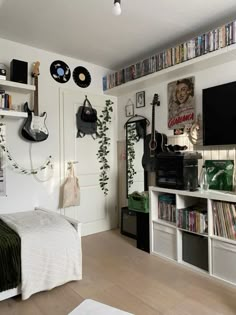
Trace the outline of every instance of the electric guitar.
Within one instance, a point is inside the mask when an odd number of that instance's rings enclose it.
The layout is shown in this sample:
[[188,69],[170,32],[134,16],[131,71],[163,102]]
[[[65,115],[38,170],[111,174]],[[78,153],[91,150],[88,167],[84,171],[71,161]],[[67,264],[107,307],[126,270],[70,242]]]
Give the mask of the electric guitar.
[[35,142],[39,142],[43,141],[47,139],[49,134],[45,122],[47,116],[46,112],[39,116],[38,105],[38,85],[39,67],[40,63],[38,61],[34,64],[33,68],[32,75],[34,79],[34,83],[36,88],[34,94],[34,110],[32,111],[29,109],[27,101],[24,105],[24,111],[28,113],[28,116],[25,122],[21,131],[22,136],[27,140]]
[[151,134],[148,134],[145,139],[144,146],[144,153],[142,159],[142,165],[145,171],[147,171],[152,172],[157,170],[157,155],[162,152],[166,150],[167,138],[168,137],[164,134],[160,133],[155,130],[155,107],[160,105],[159,96],[158,94],[154,94],[154,97],[152,103],[151,102],[152,108],[152,127]]

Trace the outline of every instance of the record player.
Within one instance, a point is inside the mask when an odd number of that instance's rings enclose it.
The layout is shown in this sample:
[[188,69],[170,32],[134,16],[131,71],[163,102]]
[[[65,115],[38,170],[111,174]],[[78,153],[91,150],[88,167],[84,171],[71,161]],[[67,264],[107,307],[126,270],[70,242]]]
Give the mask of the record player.
[[198,189],[198,159],[202,159],[202,155],[200,153],[192,151],[185,152],[163,152],[157,155],[157,164],[156,181],[156,185],[159,187],[193,191]]

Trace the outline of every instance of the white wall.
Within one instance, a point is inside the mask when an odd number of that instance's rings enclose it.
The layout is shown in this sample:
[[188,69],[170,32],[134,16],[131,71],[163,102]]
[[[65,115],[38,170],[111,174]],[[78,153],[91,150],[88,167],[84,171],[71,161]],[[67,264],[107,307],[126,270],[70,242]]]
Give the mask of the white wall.
[[[52,155],[54,163],[54,174],[51,180],[42,183],[32,176],[22,175],[18,174],[7,168],[7,197],[0,197],[0,213],[32,210],[36,205],[51,209],[57,209],[59,198],[60,172],[59,163],[59,88],[66,88],[83,91],[88,93],[89,91],[98,94],[103,94],[102,89],[102,78],[109,70],[86,62],[85,62],[17,43],[1,39],[0,40],[1,53],[0,62],[9,67],[11,59],[18,59],[28,62],[29,72],[28,83],[31,83],[30,73],[33,62],[40,61],[39,92],[39,112],[46,111],[48,116],[46,122],[49,132],[49,138],[45,141],[41,143],[34,143],[32,146],[32,160],[35,167],[41,165],[49,155]],[[20,165],[25,167],[30,168],[30,144],[19,137],[19,132],[24,119],[3,118],[1,122],[6,122],[7,128],[7,145],[12,155]],[[67,83],[63,84],[57,83],[51,76],[49,71],[51,63],[56,60],[62,60],[68,64],[72,72],[75,67],[80,66],[84,66],[89,70],[92,80],[91,85],[86,89],[82,89],[75,84],[72,77]],[[20,95],[20,96],[13,94],[13,103],[19,101],[24,102],[28,96]]]
[[[202,153],[203,159],[199,160],[199,173],[204,159],[233,159],[236,166],[236,146],[211,146],[206,147],[200,146],[193,146],[190,142],[187,136],[173,136],[173,131],[168,129],[167,124],[167,116],[168,112],[167,99],[167,85],[168,83],[177,79],[191,76],[195,76],[196,115],[197,114],[202,112],[202,89],[213,86],[233,81],[236,81],[236,61],[232,61],[212,67],[206,68],[203,70],[194,72],[180,71],[184,75],[178,76],[173,76],[169,74],[170,79],[162,82],[161,84],[150,85],[148,88],[143,87],[133,92],[118,97],[118,135],[119,143],[123,143],[125,139],[125,133],[124,124],[128,119],[125,115],[125,106],[130,98],[134,104],[134,113],[138,115],[143,115],[151,121],[152,109],[151,103],[155,93],[158,93],[160,98],[160,107],[156,107],[155,122],[155,129],[161,133],[165,133],[168,137],[168,143],[173,144],[187,145],[189,150],[196,150],[201,153]],[[125,206],[127,202],[125,196],[126,179],[123,173],[122,177],[119,170],[120,181],[119,185],[120,189],[119,194],[119,202],[120,206]],[[146,95],[146,106],[141,108],[135,108],[135,102],[136,92],[140,91],[144,90]],[[120,156],[125,155],[125,144],[120,149]],[[123,167],[125,167],[124,162],[120,159],[118,162],[118,168],[121,169],[120,164],[122,163]],[[147,134],[151,132],[151,124],[148,128]],[[234,176],[235,183],[236,185],[236,176]],[[224,107],[222,103],[222,111]],[[220,126],[220,122],[216,122]]]
[[[130,98],[135,105],[135,93],[139,91],[144,90],[146,94],[146,106],[141,108],[135,108],[134,111],[135,114],[140,114],[146,116],[151,122],[151,117],[152,107],[150,104],[152,101],[154,93],[158,93],[160,97],[160,101],[161,103],[160,107],[156,107],[155,124],[156,129],[160,132],[164,133],[168,136],[173,135],[173,131],[167,129],[167,84],[170,82],[180,78],[191,76],[195,76],[195,87],[196,105],[196,109],[197,113],[201,112],[202,104],[202,89],[212,86],[232,81],[236,81],[236,61],[232,61],[213,67],[207,68],[204,70],[196,72],[187,72],[180,77],[176,76],[171,77],[171,72],[170,74],[170,78],[168,81],[164,81],[160,84],[151,85],[147,88],[140,89],[128,94],[118,97],[119,122],[118,125],[118,139],[121,140],[125,139],[125,131],[123,127],[125,122],[128,118],[125,115],[125,106]],[[222,108],[223,111],[223,105]]]

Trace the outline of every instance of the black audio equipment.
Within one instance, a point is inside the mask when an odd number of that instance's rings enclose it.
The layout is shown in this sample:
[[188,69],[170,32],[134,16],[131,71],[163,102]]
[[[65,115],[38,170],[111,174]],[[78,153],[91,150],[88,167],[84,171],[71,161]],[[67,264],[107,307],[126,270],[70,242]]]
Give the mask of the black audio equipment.
[[28,63],[24,61],[13,59],[10,64],[10,80],[16,82],[27,84],[28,82]]
[[193,191],[198,189],[198,159],[202,158],[201,154],[197,152],[163,152],[157,155],[157,164],[156,181],[156,185],[160,187],[176,189]]

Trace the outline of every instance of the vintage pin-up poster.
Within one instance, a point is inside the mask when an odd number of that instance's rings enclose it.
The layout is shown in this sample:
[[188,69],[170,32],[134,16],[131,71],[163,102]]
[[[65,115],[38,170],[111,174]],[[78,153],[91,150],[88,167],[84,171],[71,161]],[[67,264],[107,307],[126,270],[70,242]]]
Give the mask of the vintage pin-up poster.
[[[6,176],[5,167],[4,152],[2,149],[1,145],[0,148],[0,196],[5,196],[6,194]],[[1,123],[0,126],[0,145],[3,144],[5,144],[5,125]]]
[[187,125],[191,125],[195,120],[195,104],[194,87],[195,77],[189,77],[175,81],[168,84],[168,129],[177,129],[185,127]]

